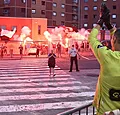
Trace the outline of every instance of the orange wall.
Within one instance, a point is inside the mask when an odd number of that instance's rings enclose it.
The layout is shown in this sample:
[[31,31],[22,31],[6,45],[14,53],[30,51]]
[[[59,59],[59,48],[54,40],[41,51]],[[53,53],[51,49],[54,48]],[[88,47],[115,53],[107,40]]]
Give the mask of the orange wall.
[[[22,27],[25,26],[29,27],[31,30],[31,35],[29,37],[33,39],[35,41],[44,41],[42,40],[46,41],[46,37],[45,39],[43,32],[47,30],[47,19],[41,18],[16,18],[12,17],[14,18],[10,17],[0,17],[0,26],[6,26],[6,30],[12,31],[10,30],[12,30],[12,26],[16,26],[17,28],[17,30],[15,34],[13,35],[17,35],[20,36]],[[18,48],[20,44],[19,42],[17,43],[15,42],[11,43],[9,42],[5,45],[7,45],[8,51],[9,53],[9,49],[12,48],[14,49],[14,53],[17,54],[19,53],[19,49]],[[40,29],[40,33],[42,34],[38,34],[38,26],[39,24],[41,28]],[[3,41],[0,41],[0,45],[3,44]],[[10,39],[13,40],[13,38]]]

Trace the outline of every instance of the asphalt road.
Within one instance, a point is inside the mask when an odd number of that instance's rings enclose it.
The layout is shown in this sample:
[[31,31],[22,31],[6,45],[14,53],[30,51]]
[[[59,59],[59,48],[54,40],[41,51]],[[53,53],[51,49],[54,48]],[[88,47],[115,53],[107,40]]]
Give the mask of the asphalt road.
[[49,69],[47,66],[47,58],[27,58],[20,60],[0,60],[0,91],[1,89],[0,96],[0,115],[55,115],[59,113],[74,107],[82,105],[89,102],[93,100],[96,84],[99,72],[99,65],[95,58],[93,57],[86,57],[90,59],[88,60],[84,58],[81,58],[79,64],[80,71],[78,72],[77,72],[73,70],[73,72],[69,72],[69,59],[67,58],[57,58],[56,61],[55,73],[56,73],[55,79],[51,83],[50,79],[49,74]]

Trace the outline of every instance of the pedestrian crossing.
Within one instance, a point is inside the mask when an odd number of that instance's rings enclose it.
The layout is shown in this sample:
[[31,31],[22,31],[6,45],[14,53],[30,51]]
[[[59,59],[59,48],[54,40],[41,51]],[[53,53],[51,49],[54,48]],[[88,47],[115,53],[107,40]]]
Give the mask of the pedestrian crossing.
[[[91,91],[89,87],[85,86],[79,81],[78,81],[72,76],[68,74],[63,70],[62,70],[57,66],[55,67],[55,71],[56,75],[54,79],[49,77],[49,69],[47,65],[47,59],[45,58],[39,58],[41,59],[10,60],[4,60],[0,61],[0,115],[30,115],[55,115],[58,113],[63,111],[63,110],[75,107],[92,102],[92,97],[95,93]],[[56,112],[57,113],[51,112],[49,111],[52,110]]]

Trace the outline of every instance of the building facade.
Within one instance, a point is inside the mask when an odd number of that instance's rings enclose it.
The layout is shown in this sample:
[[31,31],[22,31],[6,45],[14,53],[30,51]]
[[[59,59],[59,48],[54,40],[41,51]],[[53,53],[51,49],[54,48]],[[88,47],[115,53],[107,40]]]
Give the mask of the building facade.
[[79,4],[78,0],[0,0],[3,2],[0,2],[0,16],[18,17],[22,17],[39,18],[47,18],[48,20],[48,26],[62,26],[60,25],[73,26],[78,27],[78,4]]
[[111,22],[118,27],[120,26],[119,20],[120,16],[120,10],[119,8],[120,4],[119,0],[1,0],[0,5],[0,16],[17,17],[39,18],[47,18],[48,21],[47,22],[48,27],[59,26],[63,25],[73,27],[82,28],[91,29],[93,26],[97,21],[99,17],[99,11],[100,5],[102,2],[106,2],[106,3],[109,8],[111,12]]
[[79,14],[80,18],[79,17],[80,21],[80,27],[84,27],[84,28],[88,29],[92,28],[99,18],[99,12],[100,6],[102,2],[105,2],[107,6],[110,10],[111,14],[111,23],[115,25],[116,27],[120,27],[119,18],[120,20],[120,10],[119,8],[120,4],[119,0],[80,0],[80,5],[79,3],[80,7],[79,5],[80,9],[80,16]]

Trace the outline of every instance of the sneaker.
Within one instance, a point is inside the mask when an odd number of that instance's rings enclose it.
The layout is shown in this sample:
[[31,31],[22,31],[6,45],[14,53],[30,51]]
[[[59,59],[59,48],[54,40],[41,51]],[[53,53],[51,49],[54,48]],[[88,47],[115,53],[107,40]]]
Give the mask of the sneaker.
[[68,71],[71,72],[73,71]]

